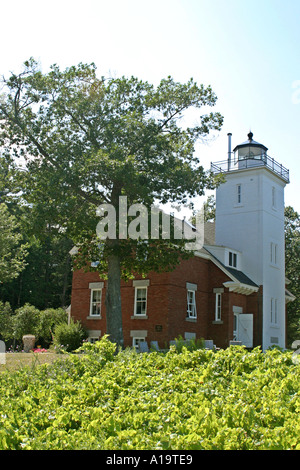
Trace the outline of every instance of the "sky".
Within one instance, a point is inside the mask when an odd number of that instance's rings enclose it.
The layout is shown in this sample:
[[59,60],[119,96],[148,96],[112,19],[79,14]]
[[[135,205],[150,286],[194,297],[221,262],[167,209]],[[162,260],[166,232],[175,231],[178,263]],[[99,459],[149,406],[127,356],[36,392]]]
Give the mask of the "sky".
[[268,154],[290,170],[290,182],[285,191],[285,203],[300,212],[300,47],[300,0],[179,0],[16,0],[9,2],[0,0],[1,30],[0,75],[9,76],[11,72],[19,72],[24,61],[32,56],[39,61],[43,72],[47,72],[50,65],[55,63],[64,68],[81,63],[96,63],[98,76],[134,76],[154,84],[170,75],[177,81],[184,82],[192,77],[198,84],[211,85],[218,98],[217,105],[211,110],[220,112],[224,117],[223,129],[207,142],[197,146],[197,153],[204,168],[209,170],[211,161],[218,161],[227,159],[227,133],[232,132],[232,147],[245,141],[250,128],[254,135],[253,139],[268,147]]

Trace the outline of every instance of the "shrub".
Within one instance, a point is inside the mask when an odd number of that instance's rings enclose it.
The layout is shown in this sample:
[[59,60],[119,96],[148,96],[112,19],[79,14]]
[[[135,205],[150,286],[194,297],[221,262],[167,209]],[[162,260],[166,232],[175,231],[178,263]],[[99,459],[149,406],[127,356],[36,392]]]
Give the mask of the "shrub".
[[164,451],[211,450],[300,450],[299,394],[300,366],[293,363],[291,351],[268,350],[264,354],[258,347],[249,352],[243,347],[236,346],[216,351],[201,349],[189,352],[185,347],[180,354],[173,347],[165,354],[152,353],[140,354],[129,348],[114,354],[115,346],[104,337],[93,345],[89,343],[84,344],[83,354],[70,354],[49,364],[42,364],[29,368],[23,367],[16,371],[0,372],[0,450],[79,450],[130,451],[153,450],[158,458],[151,463],[159,463]]
[[204,343],[203,339],[193,339],[185,340],[180,334],[175,340],[175,345],[176,351],[181,352],[182,352],[182,348],[184,347],[189,351],[193,351],[198,349],[202,349],[204,347]]
[[8,341],[13,339],[13,313],[10,305],[8,302],[4,303],[0,301],[0,338],[4,339],[4,341]]
[[71,318],[71,322],[69,324],[61,323],[56,325],[54,331],[54,339],[53,343],[56,347],[61,348],[69,352],[73,351],[79,348],[82,344],[83,340],[87,338],[87,335],[80,322],[74,322]]
[[16,310],[16,314],[13,318],[14,328],[14,338],[19,341],[22,340],[23,335],[32,334],[38,339],[40,331],[40,311],[33,306],[29,304],[25,304],[24,306]]
[[53,333],[56,325],[61,324],[67,324],[68,317],[66,311],[62,308],[56,309],[51,308],[41,311],[40,316],[40,336],[42,341],[45,345],[49,346],[53,339]]
[[89,354],[93,356],[98,355],[98,357],[101,356],[105,359],[105,361],[113,360],[114,356],[116,353],[116,344],[109,341],[109,335],[105,334],[99,340],[94,343],[88,342],[83,343],[75,352]]

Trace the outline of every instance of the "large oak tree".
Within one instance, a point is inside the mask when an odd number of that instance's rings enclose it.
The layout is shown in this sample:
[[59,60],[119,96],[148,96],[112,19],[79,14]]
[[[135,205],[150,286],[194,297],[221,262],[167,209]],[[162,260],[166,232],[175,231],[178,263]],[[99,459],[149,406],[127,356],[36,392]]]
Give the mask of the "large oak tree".
[[[77,262],[79,266],[87,262],[86,254],[98,262],[97,269],[103,277],[106,272],[108,281],[106,300],[107,318],[107,329],[112,341],[123,344],[120,286],[120,279],[134,272],[147,272],[151,270],[172,269],[186,253],[183,245],[167,240],[116,240],[107,239],[100,248],[95,235],[97,220],[95,210],[102,203],[113,204],[118,215],[119,196],[127,196],[128,207],[134,203],[141,203],[150,208],[153,203],[163,204],[169,202],[184,204],[191,198],[204,193],[204,188],[212,185],[211,176],[205,172],[195,152],[195,142],[204,138],[213,130],[220,130],[223,119],[219,112],[212,112],[209,108],[215,105],[217,99],[210,86],[199,85],[192,79],[185,83],[177,83],[170,77],[164,79],[156,86],[134,78],[97,78],[95,65],[80,64],[61,71],[57,65],[53,65],[48,73],[42,73],[37,63],[31,59],[24,64],[22,72],[3,79],[3,94],[0,101],[1,143],[3,150],[25,160],[26,170],[24,174],[24,196],[31,204],[44,200],[45,210],[52,211],[51,218],[56,217],[57,223],[66,228],[79,247]],[[193,126],[186,125],[182,120],[188,110],[205,108]]]

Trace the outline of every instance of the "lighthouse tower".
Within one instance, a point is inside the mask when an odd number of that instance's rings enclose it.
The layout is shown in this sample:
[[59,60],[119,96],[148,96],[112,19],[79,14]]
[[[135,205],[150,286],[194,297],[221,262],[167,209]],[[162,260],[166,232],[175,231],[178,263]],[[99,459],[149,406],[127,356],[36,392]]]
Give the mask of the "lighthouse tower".
[[225,180],[216,190],[216,245],[226,246],[236,251],[239,258],[236,262],[236,268],[241,270],[260,287],[262,293],[261,316],[261,329],[260,334],[263,350],[275,345],[285,348],[285,256],[284,233],[284,189],[289,180],[289,171],[267,154],[268,148],[252,139],[254,135],[250,132],[246,141],[236,146],[231,152],[231,134],[228,134],[228,157],[226,161],[212,163],[212,172],[224,174]]

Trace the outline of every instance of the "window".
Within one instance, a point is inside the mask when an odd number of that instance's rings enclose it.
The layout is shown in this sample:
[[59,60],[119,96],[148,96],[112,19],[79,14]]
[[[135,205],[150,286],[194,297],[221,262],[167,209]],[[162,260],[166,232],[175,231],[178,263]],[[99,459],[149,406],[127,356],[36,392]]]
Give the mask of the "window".
[[197,284],[186,282],[187,296],[187,314],[186,319],[189,320],[189,319],[195,321],[197,317],[196,306],[196,300],[195,293],[197,290]]
[[139,351],[139,346],[141,342],[143,342],[147,341],[147,338],[148,334],[147,330],[131,330],[130,332],[130,336],[132,339],[132,346]]
[[139,345],[140,343],[145,341],[145,337],[133,337],[132,344],[133,347],[138,351],[139,351]]
[[242,202],[241,184],[238,184],[236,188],[237,191],[236,196],[236,200],[237,204],[241,204]]
[[276,325],[277,325],[278,321],[277,316],[277,299],[273,298],[271,298],[271,324]]
[[101,330],[88,330],[88,340],[90,343],[94,343],[98,341],[100,341],[99,340],[101,336]]
[[275,243],[271,242],[270,245],[270,263],[274,265],[277,265],[278,259],[278,245]]
[[99,342],[99,337],[90,337],[89,336],[88,341],[93,344],[97,342],[98,340]]
[[135,290],[135,304],[134,315],[137,316],[146,316],[147,306],[147,287],[136,287]]
[[232,252],[229,252],[229,266],[236,268],[237,266],[237,254]]
[[90,312],[90,316],[101,316],[101,305],[102,293],[102,289],[91,289],[91,293]]
[[276,208],[276,188],[274,187],[272,187],[272,207],[275,208]]
[[187,293],[187,317],[195,319],[197,316],[196,311],[196,307],[195,290],[188,290]]
[[94,283],[89,283],[89,288],[91,292],[90,295],[90,306],[89,315],[86,319],[96,318],[94,317],[101,318],[101,310],[102,294],[102,290],[104,286],[104,282],[92,282]]
[[220,321],[221,319],[221,293],[216,293],[215,308],[215,321]]

